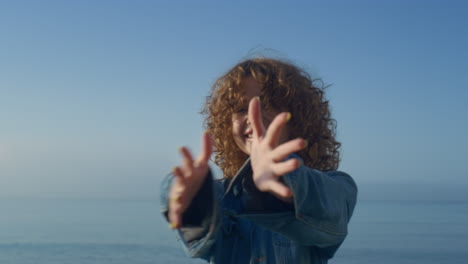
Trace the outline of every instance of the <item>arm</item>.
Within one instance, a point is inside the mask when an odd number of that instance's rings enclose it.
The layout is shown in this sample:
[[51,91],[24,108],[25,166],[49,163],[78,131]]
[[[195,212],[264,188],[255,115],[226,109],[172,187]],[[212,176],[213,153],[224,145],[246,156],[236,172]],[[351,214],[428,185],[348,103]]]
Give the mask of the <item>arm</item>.
[[194,160],[189,150],[185,147],[180,148],[180,153],[182,156],[182,165],[174,168],[173,173],[167,176],[162,183],[161,188],[161,199],[162,213],[170,223],[171,228],[176,229],[179,237],[188,255],[192,257],[197,257],[207,259],[214,241],[214,237],[218,224],[217,195],[221,192],[217,190],[219,186],[218,182],[213,181],[208,163],[209,158],[212,152],[212,141],[209,133],[205,132],[202,138],[202,149],[200,155]]
[[322,172],[306,167],[297,155],[292,154],[306,147],[306,142],[299,138],[284,142],[280,141],[282,130],[291,117],[289,113],[279,113],[266,130],[262,124],[261,119],[261,108],[258,100],[251,99],[249,106],[249,117],[253,130],[253,138],[251,150],[252,178],[256,188],[263,193],[263,197],[273,196],[280,197],[284,201],[292,198],[293,208],[289,210],[279,204],[285,204],[278,200],[277,207],[267,213],[263,212],[255,213],[249,210],[250,206],[247,202],[243,216],[271,230],[282,234],[302,245],[318,246],[322,248],[334,246],[338,246],[344,239],[347,233],[347,224],[350,218],[356,202],[357,188],[350,176],[341,172]]
[[264,227],[276,232],[280,233],[302,245],[318,246],[322,248],[339,244],[343,241],[347,234],[347,225],[352,215],[356,202],[357,192],[357,188],[352,178],[344,172],[322,172],[302,165],[300,168],[283,176],[286,186],[291,190],[293,199],[294,206],[288,210],[284,210],[285,206],[278,204],[278,208],[282,208],[279,213],[256,211],[249,211],[250,205],[245,204],[246,211],[240,216],[251,220]]

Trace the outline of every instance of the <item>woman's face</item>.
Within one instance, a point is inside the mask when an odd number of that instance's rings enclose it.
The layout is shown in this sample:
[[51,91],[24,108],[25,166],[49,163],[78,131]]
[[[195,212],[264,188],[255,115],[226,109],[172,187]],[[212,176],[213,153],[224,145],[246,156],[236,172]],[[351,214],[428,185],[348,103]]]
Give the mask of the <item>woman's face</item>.
[[[234,139],[240,150],[249,155],[251,150],[253,132],[252,127],[248,118],[248,105],[232,115],[232,132]],[[245,101],[248,102],[253,98],[261,95],[261,89],[257,82],[251,76],[243,80],[242,85],[245,91],[244,98]],[[266,130],[269,125],[275,117],[280,112],[271,110],[266,112],[263,108],[262,111],[262,121]],[[279,143],[285,142],[287,138],[287,127],[285,126],[281,134]]]

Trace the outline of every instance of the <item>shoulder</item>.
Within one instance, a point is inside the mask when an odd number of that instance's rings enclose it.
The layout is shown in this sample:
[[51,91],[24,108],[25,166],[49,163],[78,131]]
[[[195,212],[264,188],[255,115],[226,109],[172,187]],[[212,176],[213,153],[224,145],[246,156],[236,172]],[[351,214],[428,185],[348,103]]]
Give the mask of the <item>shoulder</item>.
[[341,171],[330,171],[325,173],[332,178],[338,178],[347,182],[357,189],[357,185],[355,181],[351,175],[345,172]]

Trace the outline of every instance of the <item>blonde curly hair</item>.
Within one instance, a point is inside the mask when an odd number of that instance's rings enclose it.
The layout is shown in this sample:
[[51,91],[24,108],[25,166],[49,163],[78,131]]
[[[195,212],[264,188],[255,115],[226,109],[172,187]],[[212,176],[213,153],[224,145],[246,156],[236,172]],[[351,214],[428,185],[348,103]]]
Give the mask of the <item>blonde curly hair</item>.
[[262,108],[266,110],[271,109],[282,112],[287,111],[292,114],[292,118],[288,123],[289,140],[300,137],[308,141],[308,146],[297,154],[303,159],[304,164],[312,168],[324,171],[332,171],[337,169],[339,164],[339,149],[342,144],[335,140],[336,130],[336,121],[332,119],[328,101],[324,95],[324,88],[315,86],[314,81],[307,72],[291,64],[280,60],[268,58],[254,58],[242,62],[236,65],[214,83],[211,93],[207,98],[201,113],[205,116],[205,126],[210,132],[215,142],[215,155],[214,162],[220,167],[224,174],[224,178],[232,178],[248,157],[235,143],[232,133],[232,114],[237,112],[241,109],[245,109],[248,103],[243,98],[244,92],[242,81],[250,77],[254,78],[261,88],[261,97]]

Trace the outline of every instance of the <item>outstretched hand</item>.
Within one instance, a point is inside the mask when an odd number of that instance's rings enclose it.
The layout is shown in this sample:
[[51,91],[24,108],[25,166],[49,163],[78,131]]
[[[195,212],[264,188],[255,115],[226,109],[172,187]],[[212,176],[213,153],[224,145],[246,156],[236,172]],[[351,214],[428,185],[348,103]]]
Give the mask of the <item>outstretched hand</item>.
[[204,181],[209,169],[208,162],[212,152],[213,146],[213,142],[209,133],[205,131],[202,137],[202,149],[200,154],[195,161],[193,159],[191,153],[186,147],[181,147],[180,152],[183,159],[182,166],[178,166],[173,169],[174,181],[169,194],[169,211],[168,215],[171,228],[179,228],[182,224],[182,215],[190,205],[194,197],[198,192]]
[[249,103],[248,118],[252,126],[253,132],[252,146],[250,152],[251,164],[253,172],[253,180],[256,186],[260,191],[269,192],[281,199],[286,200],[290,199],[292,195],[291,190],[279,181],[280,177],[298,168],[301,164],[300,160],[295,158],[284,161],[289,155],[302,149],[307,145],[306,140],[299,138],[284,142],[280,142],[281,133],[285,125],[291,117],[290,113],[284,112],[277,115],[266,130],[263,124],[259,97],[253,97]]

